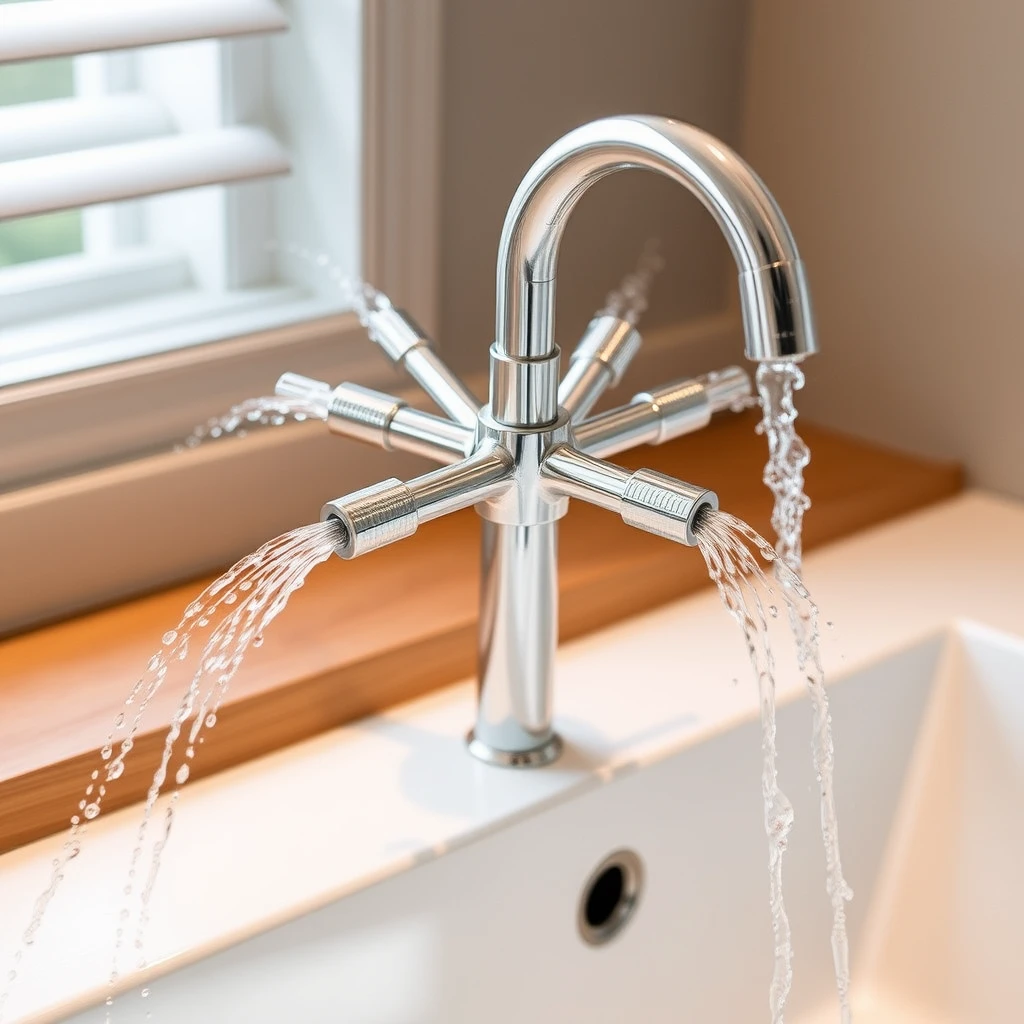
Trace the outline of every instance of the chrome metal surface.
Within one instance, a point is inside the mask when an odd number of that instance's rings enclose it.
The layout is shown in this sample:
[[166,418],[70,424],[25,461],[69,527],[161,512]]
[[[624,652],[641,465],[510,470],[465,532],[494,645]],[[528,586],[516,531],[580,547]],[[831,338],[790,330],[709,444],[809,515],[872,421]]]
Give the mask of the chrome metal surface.
[[389,307],[371,312],[367,315],[367,325],[370,336],[393,362],[402,366],[423,388],[431,398],[454,422],[470,428],[474,427],[480,403],[468,388],[447,366],[436,352],[427,336],[409,315],[399,309]]
[[582,339],[572,354],[569,368],[558,389],[558,404],[569,412],[573,421],[578,422],[584,418],[606,388],[617,385],[627,367],[641,346],[641,336],[632,324],[618,317],[606,314],[594,318],[589,324]]
[[319,382],[286,374],[281,391],[329,403],[331,429],[381,445],[415,451],[451,464],[404,483],[393,479],[326,504],[321,517],[337,516],[347,532],[338,554],[349,558],[411,535],[420,523],[474,504],[483,521],[481,608],[478,659],[479,710],[469,749],[482,760],[495,765],[532,766],[550,763],[562,748],[552,725],[552,692],[558,616],[557,553],[558,522],[574,498],[617,512],[627,524],[685,544],[694,544],[693,524],[702,509],[719,507],[715,492],[648,470],[629,471],[599,458],[644,443],[657,444],[706,425],[715,412],[741,407],[751,397],[750,377],[737,367],[641,392],[629,404],[588,420],[586,414],[604,389],[617,383],[640,341],[629,322],[606,314],[592,319],[559,388],[559,351],[553,342],[555,264],[565,220],[584,191],[601,177],[626,166],[659,170],[698,196],[725,232],[737,262],[749,357],[774,360],[801,357],[815,349],[806,284],[794,241],[773,199],[750,168],[724,145],[694,127],[663,118],[617,117],[584,125],[551,147],[530,170],[511,203],[499,246],[497,328],[490,361],[490,402],[484,409],[441,361],[415,322],[391,307],[368,315],[371,336],[418,380],[449,418],[414,411],[397,398],[347,383],[333,390]]
[[482,537],[482,569],[478,664],[478,713],[473,735],[479,747],[493,753],[485,759],[494,762],[497,751],[504,757],[550,749],[555,736],[552,721],[554,658],[557,642],[558,604],[557,565],[557,523],[511,525],[484,521]]
[[550,740],[542,746],[520,751],[505,751],[492,748],[477,738],[474,730],[467,735],[467,745],[470,753],[483,762],[499,767],[514,768],[530,768],[547,766],[557,760],[563,749],[563,742],[557,734],[553,734]]
[[520,360],[507,357],[492,346],[490,356],[490,410],[495,419],[504,424],[528,428],[543,427],[553,422],[558,414],[557,392],[560,369],[560,354],[557,346],[545,357],[533,360]]
[[467,427],[473,427],[481,403],[447,366],[432,347],[421,346],[409,351],[401,364],[420,384],[431,398],[454,422]]
[[589,454],[606,457],[642,444],[660,444],[706,426],[714,413],[734,408],[750,397],[752,386],[749,376],[739,367],[730,367],[715,374],[672,382],[665,386],[635,395],[629,404],[611,410],[584,422],[576,428],[576,443]]
[[395,478],[390,478],[329,502],[321,508],[320,520],[339,519],[346,530],[345,540],[334,549],[343,559],[353,558],[415,534],[419,522],[414,497],[408,485]]
[[695,518],[703,507],[718,508],[718,497],[711,491],[644,468],[632,474],[627,470],[567,446],[560,446],[551,451],[545,461],[542,472],[551,487],[564,496],[580,499],[618,513],[628,525],[692,546],[697,543],[692,530]]
[[473,451],[475,438],[473,430],[440,417],[403,405],[395,414],[389,423],[388,440],[391,447],[440,461],[450,463],[466,457]]
[[631,475],[623,495],[621,517],[627,524],[660,536],[693,546],[698,544],[692,528],[699,513],[706,507],[716,511],[719,507],[718,496],[713,492],[654,471],[642,469]]
[[392,448],[389,436],[390,425],[395,415],[406,403],[393,396],[355,384],[345,382],[336,387],[330,395],[328,406],[328,425],[332,431],[369,443],[375,443],[388,450]]
[[629,471],[591,456],[568,445],[563,445],[553,450],[545,460],[542,472],[545,479],[555,492],[567,497],[580,499],[615,512],[621,512],[626,487],[631,475]]
[[446,419],[409,407],[402,399],[346,381],[333,389],[327,383],[295,374],[285,374],[279,380],[275,390],[278,395],[302,398],[324,410],[324,417],[332,432],[354,439],[375,444],[387,450],[398,449],[446,463],[456,462],[468,456],[475,447],[475,430]]
[[644,168],[661,172],[693,193],[715,218],[728,241],[741,275],[740,295],[747,335],[747,353],[750,358],[775,360],[801,357],[816,350],[809,297],[795,242],[772,196],[752,169],[721,141],[693,126],[664,117],[624,116],[601,119],[571,131],[547,150],[528,171],[508,209],[499,245],[495,344],[499,353],[514,359],[541,359],[553,349],[554,298],[558,249],[567,218],[588,187],[609,174],[623,168]]
[[495,444],[485,443],[469,457],[455,464],[438,469],[409,481],[408,487],[413,499],[418,521],[422,523],[476,504],[504,491],[510,489],[514,468],[513,460],[505,450]]
[[569,508],[566,499],[544,485],[542,470],[545,459],[554,446],[570,442],[571,433],[568,417],[564,412],[548,429],[532,431],[515,430],[498,422],[484,409],[480,415],[479,429],[480,444],[489,441],[511,455],[513,487],[480,505],[477,512],[485,519],[510,525],[533,525],[555,521],[564,516]]

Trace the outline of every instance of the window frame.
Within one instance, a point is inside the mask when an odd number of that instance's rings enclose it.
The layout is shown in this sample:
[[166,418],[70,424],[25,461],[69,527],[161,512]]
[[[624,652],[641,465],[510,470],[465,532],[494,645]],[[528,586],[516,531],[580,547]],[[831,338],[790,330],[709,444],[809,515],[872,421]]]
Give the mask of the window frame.
[[[0,635],[198,575],[231,560],[281,529],[314,519],[321,500],[376,477],[380,456],[327,436],[320,425],[296,425],[183,453],[169,452],[170,445],[193,425],[247,397],[270,390],[279,373],[290,370],[334,380],[349,378],[396,389],[396,374],[368,344],[357,318],[321,295],[280,310],[285,322],[267,321],[266,310],[245,329],[228,317],[221,339],[0,389],[0,475],[21,483],[0,495],[0,560],[12,585],[0,599]],[[363,0],[362,11],[361,273],[434,331],[438,308],[441,0]],[[176,525],[196,516],[200,504],[211,511],[209,529],[176,531]]]

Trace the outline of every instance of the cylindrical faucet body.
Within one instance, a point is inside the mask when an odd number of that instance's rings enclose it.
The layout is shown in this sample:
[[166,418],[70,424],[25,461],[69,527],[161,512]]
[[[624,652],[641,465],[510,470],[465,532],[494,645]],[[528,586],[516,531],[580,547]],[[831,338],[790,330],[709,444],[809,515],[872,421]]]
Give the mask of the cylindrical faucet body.
[[[558,248],[568,216],[588,187],[614,171],[642,167],[667,175],[695,195],[721,226],[737,263],[747,356],[757,360],[793,360],[815,351],[812,315],[802,264],[789,228],[770,193],[746,163],[717,139],[692,126],[666,118],[627,115],[596,121],[568,133],[535,162],[516,192],[505,219],[498,250],[495,340],[491,348],[490,405],[482,414],[511,437],[535,435],[536,441],[524,449],[555,452],[561,443],[552,430],[567,417],[558,402],[559,354],[553,335]],[[480,710],[470,749],[488,761],[519,764],[545,763],[557,755],[558,743],[551,724],[552,665],[557,641],[556,517],[544,522],[488,517],[483,548],[483,599],[479,643]],[[630,476],[621,499],[562,478],[563,496],[573,487],[598,504],[611,500],[629,523],[692,543],[692,518],[702,505],[718,506],[712,493],[639,474]],[[674,420],[660,407],[658,394],[638,396],[647,409],[628,412],[629,421],[647,416],[653,426],[643,439],[656,441],[704,422],[711,412],[706,397],[693,394],[704,405],[691,410],[689,395],[671,395]],[[562,390],[574,405],[587,405],[613,372],[599,356],[575,366]],[[537,464],[516,464],[512,487],[526,493],[538,492],[544,458]]]

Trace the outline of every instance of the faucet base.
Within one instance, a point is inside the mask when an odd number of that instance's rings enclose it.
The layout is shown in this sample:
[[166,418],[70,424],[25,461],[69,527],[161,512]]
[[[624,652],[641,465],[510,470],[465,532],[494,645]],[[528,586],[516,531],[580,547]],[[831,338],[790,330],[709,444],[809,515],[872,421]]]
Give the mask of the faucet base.
[[563,749],[563,741],[556,733],[538,747],[526,750],[508,751],[495,748],[485,743],[476,737],[475,732],[471,731],[467,737],[468,748],[471,754],[480,760],[491,765],[510,768],[537,768],[551,764],[559,758]]

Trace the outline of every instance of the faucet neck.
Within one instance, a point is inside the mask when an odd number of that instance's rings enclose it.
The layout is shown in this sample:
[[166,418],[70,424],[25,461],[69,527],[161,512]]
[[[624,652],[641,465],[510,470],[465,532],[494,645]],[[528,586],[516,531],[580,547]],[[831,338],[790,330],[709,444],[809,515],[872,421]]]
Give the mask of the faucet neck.
[[739,156],[702,130],[665,117],[623,116],[595,121],[566,134],[535,162],[516,192],[505,219],[498,251],[496,329],[491,364],[491,407],[497,420],[526,429],[549,424],[557,417],[558,352],[553,339],[556,267],[559,243],[569,215],[585,191],[600,178],[624,168],[646,168],[664,174],[694,194],[710,212],[726,236],[739,269],[747,355],[758,360],[797,359],[816,350],[808,291],[794,239],[775,201],[757,175]]

